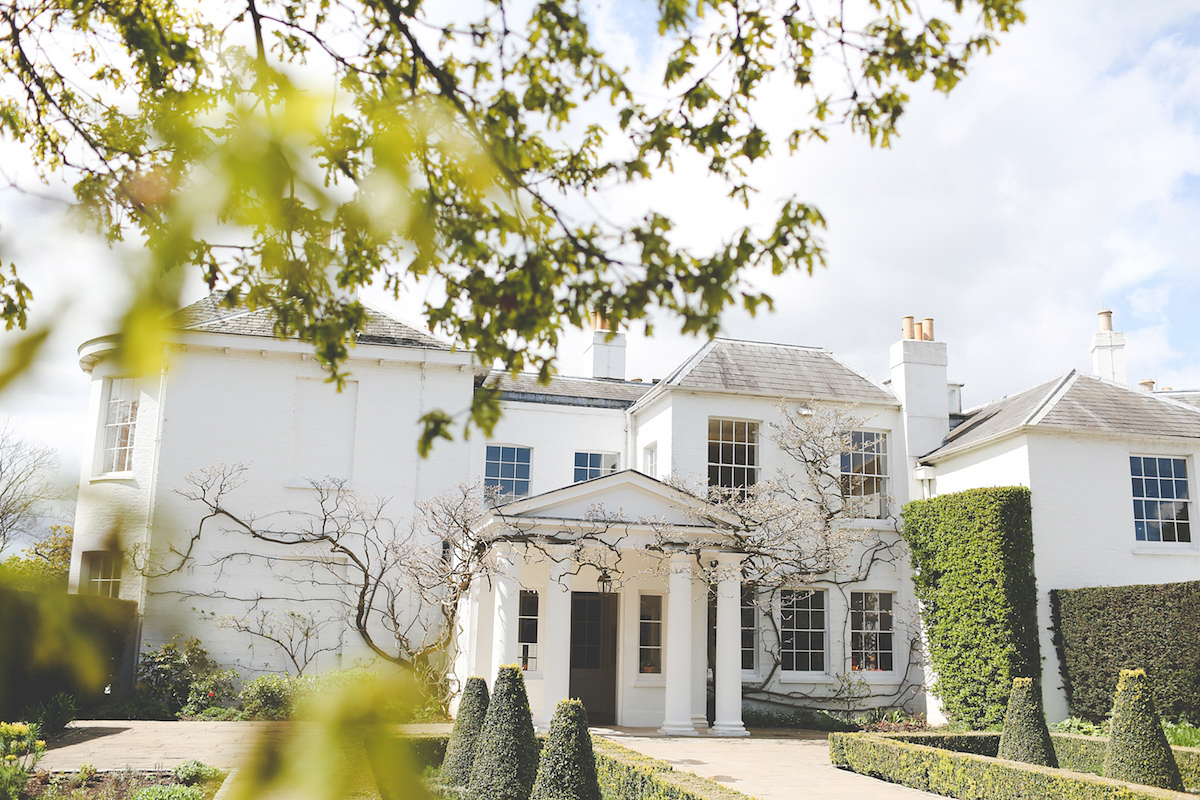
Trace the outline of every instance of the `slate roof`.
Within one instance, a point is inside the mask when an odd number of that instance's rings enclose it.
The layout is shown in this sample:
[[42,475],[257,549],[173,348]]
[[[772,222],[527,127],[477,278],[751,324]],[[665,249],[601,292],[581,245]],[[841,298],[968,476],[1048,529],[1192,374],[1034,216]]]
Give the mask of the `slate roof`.
[[[218,291],[174,313],[169,319],[170,324],[181,330],[274,338],[274,313],[266,308],[254,310],[243,307],[230,308],[222,305],[225,292]],[[450,345],[428,334],[374,309],[368,309],[368,320],[363,331],[357,337],[358,343],[436,350],[452,350]]]
[[666,386],[702,391],[733,392],[792,398],[827,399],[876,404],[897,405],[895,396],[835,358],[829,351],[821,348],[718,338],[709,342],[661,383]]
[[539,383],[536,373],[521,373],[515,379],[504,370],[492,370],[481,382],[484,386],[500,388],[502,400],[550,404],[623,409],[630,406],[653,388],[654,384],[606,379],[596,379],[554,376],[548,384]]
[[989,440],[1002,438],[1025,430],[1046,430],[1124,434],[1158,437],[1200,438],[1200,409],[1164,396],[1132,389],[1072,370],[1068,373],[1024,392],[1004,398],[969,412],[965,421],[950,432],[944,445],[923,457],[932,461]]

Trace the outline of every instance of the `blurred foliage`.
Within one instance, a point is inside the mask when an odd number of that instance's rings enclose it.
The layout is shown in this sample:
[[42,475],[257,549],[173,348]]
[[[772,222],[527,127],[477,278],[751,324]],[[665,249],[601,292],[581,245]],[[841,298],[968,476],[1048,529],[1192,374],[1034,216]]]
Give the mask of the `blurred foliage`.
[[[274,309],[278,334],[310,341],[333,379],[343,379],[348,348],[365,322],[365,309],[348,290],[371,283],[400,296],[424,280],[428,323],[489,362],[549,375],[561,331],[600,311],[616,326],[666,311],[686,331],[714,335],[722,310],[771,308],[772,298],[745,280],[744,268],[811,271],[823,262],[821,211],[797,198],[757,198],[750,168],[777,151],[825,139],[834,125],[847,125],[877,146],[889,146],[914,84],[948,93],[1002,32],[1025,19],[1020,0],[864,0],[807,4],[729,0],[658,0],[658,34],[669,52],[661,78],[641,88],[593,40],[594,21],[581,0],[430,2],[422,0],[257,0],[183,5],[165,0],[10,0],[0,7],[1,131],[24,145],[44,182],[72,184],[79,220],[111,242],[129,240],[145,262],[132,265],[135,289],[124,316],[119,355],[134,370],[155,367],[163,317],[177,307],[185,270],[200,267],[210,285],[230,287],[226,302]],[[612,220],[588,203],[589,196],[637,185],[657,171],[691,166],[697,159],[721,194],[753,207],[762,224],[729,231],[712,246],[694,247],[674,240],[673,199],[633,220]],[[12,266],[0,285],[0,315],[9,326],[24,327],[30,294]],[[35,358],[46,331],[33,331],[12,352],[15,371]],[[460,421],[441,409],[426,416],[426,446]],[[497,399],[483,395],[469,417],[487,430],[495,418]],[[782,102],[794,110],[777,131],[767,120]]]
[[23,555],[14,555],[0,562],[0,584],[27,591],[67,592],[73,532],[72,526],[55,525],[23,551]]

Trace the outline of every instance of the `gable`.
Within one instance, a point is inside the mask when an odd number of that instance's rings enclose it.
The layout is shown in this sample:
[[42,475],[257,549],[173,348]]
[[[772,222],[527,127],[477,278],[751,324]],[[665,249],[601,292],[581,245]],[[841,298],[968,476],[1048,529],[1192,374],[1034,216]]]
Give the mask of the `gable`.
[[695,519],[687,514],[687,509],[708,507],[707,503],[634,470],[624,471],[578,483],[528,498],[520,499],[500,507],[502,516],[530,519],[576,520],[585,521],[596,516],[596,510],[602,510],[605,517],[618,519],[623,522],[636,523],[642,520],[652,520],[683,526],[696,524]]

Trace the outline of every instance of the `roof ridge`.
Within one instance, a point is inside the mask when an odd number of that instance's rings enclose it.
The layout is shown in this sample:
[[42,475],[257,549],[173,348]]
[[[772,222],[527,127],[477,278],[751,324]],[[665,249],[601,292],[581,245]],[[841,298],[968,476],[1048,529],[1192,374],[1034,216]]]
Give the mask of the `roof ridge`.
[[820,346],[768,341],[721,336],[715,336],[711,341],[721,341],[782,347],[787,348],[831,352],[827,347]]
[[1074,368],[1063,376],[1050,392],[1044,397],[1042,402],[1023,420],[1020,427],[1036,425],[1054,408],[1070,388],[1077,381],[1079,374],[1078,370]]

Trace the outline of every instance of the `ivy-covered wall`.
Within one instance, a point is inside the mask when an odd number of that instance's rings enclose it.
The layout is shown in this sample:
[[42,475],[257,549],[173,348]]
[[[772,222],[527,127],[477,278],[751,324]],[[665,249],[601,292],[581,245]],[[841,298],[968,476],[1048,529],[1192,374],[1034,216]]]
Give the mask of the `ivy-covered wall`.
[[1145,668],[1159,713],[1168,718],[1200,721],[1200,581],[1179,583],[1071,589],[1051,591],[1051,604],[1056,643],[1071,715],[1100,721],[1111,709],[1113,695],[1120,669]]
[[922,614],[928,638],[929,656],[938,678],[932,690],[941,700],[948,717],[976,728],[1001,724],[1014,676],[1041,679],[1029,490],[1021,486],[971,490],[908,503],[904,509],[903,535],[910,549],[917,596],[923,605]]

